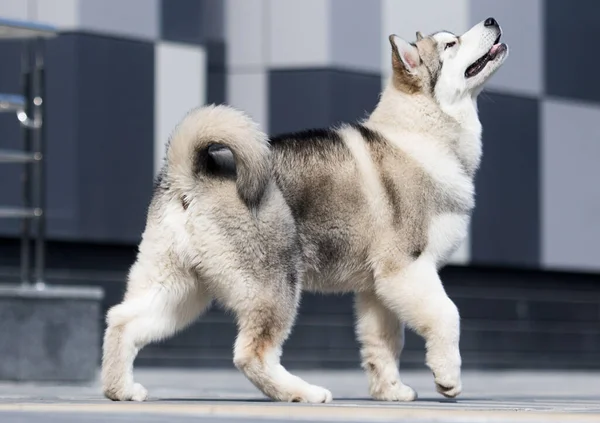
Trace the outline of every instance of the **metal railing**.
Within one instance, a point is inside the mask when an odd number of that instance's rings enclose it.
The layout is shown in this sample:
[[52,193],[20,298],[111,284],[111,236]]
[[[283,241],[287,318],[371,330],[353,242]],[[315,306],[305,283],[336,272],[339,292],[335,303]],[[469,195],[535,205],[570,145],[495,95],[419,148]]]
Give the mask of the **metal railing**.
[[[34,279],[36,288],[44,288],[45,247],[46,225],[45,200],[45,133],[43,125],[45,110],[45,80],[44,47],[43,39],[56,36],[57,32],[55,28],[37,23],[0,19],[0,39],[17,39],[23,42],[21,61],[21,94],[0,94],[0,113],[15,113],[20,124],[23,141],[23,150],[0,150],[0,164],[22,164],[22,203],[20,207],[8,206],[0,206],[0,218],[14,218],[21,219],[21,281],[23,285],[30,285]],[[33,256],[34,262],[32,279],[31,256],[32,237],[34,246]],[[35,225],[35,235],[31,232]]]

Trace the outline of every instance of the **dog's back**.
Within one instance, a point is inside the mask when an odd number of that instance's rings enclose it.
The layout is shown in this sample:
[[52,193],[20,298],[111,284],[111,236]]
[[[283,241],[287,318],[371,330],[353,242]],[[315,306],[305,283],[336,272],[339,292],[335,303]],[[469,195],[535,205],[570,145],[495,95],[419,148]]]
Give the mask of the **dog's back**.
[[498,23],[490,17],[459,37],[446,31],[424,37],[419,33],[415,44],[391,35],[393,75],[376,108],[366,122],[269,138],[245,114],[225,106],[208,106],[191,111],[174,131],[156,188],[136,262],[131,268],[125,300],[108,311],[103,351],[102,379],[105,395],[116,400],[144,400],[148,392],[132,379],[133,360],[142,346],[169,336],[188,325],[215,300],[234,313],[238,329],[234,350],[234,363],[265,395],[277,401],[330,402],[332,393],[292,375],[280,364],[281,349],[293,326],[302,289],[339,292],[355,291],[357,320],[356,331],[361,347],[361,357],[373,399],[407,402],[416,398],[415,391],[401,382],[398,367],[405,323],[426,339],[426,364],[432,369],[437,390],[446,397],[455,397],[461,392],[460,321],[458,310],[446,293],[437,271],[466,235],[470,212],[474,205],[473,178],[481,156],[481,128],[474,100],[485,82],[500,66],[507,54]]
[[302,280],[302,289],[323,292],[347,292],[373,289],[373,275],[394,261],[398,267],[417,258],[425,249],[427,223],[434,210],[435,198],[434,186],[414,160],[396,149],[381,133],[360,124],[286,134],[268,140],[244,114],[226,106],[210,106],[191,111],[174,131],[167,150],[167,159],[161,172],[150,211],[145,237],[153,237],[152,242],[142,242],[140,253],[143,257],[148,247],[153,255],[155,243],[172,246],[174,264],[204,280],[214,296],[222,289],[235,289],[225,281],[239,279],[238,274],[246,275],[259,283],[272,283],[284,273],[286,279]]

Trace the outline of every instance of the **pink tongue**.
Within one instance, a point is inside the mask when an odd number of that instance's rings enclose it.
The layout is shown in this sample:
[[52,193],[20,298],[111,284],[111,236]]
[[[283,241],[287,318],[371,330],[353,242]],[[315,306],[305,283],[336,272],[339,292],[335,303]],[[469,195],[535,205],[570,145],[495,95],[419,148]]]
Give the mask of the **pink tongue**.
[[494,55],[495,55],[495,54],[500,47],[500,44],[495,44],[490,50],[489,54]]

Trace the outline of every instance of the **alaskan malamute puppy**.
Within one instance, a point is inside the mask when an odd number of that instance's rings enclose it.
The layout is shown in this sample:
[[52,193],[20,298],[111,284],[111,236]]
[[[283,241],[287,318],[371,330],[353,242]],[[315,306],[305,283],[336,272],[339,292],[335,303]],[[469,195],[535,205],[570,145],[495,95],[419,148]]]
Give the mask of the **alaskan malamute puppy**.
[[362,365],[368,376],[371,396],[376,400],[409,401],[416,399],[416,392],[400,380],[399,363],[405,324],[426,339],[426,363],[432,371],[437,390],[446,397],[456,397],[461,391],[460,323],[458,310],[445,291],[437,271],[465,237],[474,203],[474,177],[480,163],[482,130],[475,101],[485,82],[501,66],[508,54],[507,45],[500,43],[501,29],[496,20],[490,17],[460,36],[443,31],[408,42],[395,35],[390,35],[392,75],[374,111],[363,121],[328,129],[310,130],[269,139],[248,116],[227,106],[208,106],[193,110],[178,124],[171,137],[164,166],[158,178],[137,258],[130,271],[124,301],[109,310],[103,348],[102,379],[104,394],[112,400],[145,400],[147,389],[133,381],[133,363],[138,351],[149,343],[169,337],[195,320],[214,300],[235,314],[238,332],[232,361],[256,387],[272,400],[317,403],[332,401],[330,390],[312,385],[287,371],[280,363],[282,346],[292,329],[302,291],[356,293],[356,333],[361,345]]

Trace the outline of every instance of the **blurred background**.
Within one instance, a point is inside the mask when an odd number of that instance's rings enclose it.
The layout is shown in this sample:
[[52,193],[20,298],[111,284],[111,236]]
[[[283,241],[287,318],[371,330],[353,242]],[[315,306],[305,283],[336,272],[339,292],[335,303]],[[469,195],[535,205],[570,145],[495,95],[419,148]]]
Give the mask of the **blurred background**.
[[[61,33],[46,43],[46,161],[47,281],[50,285],[99,286],[105,291],[97,321],[103,326],[105,309],[121,300],[127,271],[134,259],[157,172],[169,133],[189,108],[208,103],[228,103],[249,112],[271,134],[361,118],[373,108],[390,69],[389,34],[394,33],[412,40],[417,30],[427,34],[441,29],[459,33],[491,15],[499,21],[512,54],[478,100],[484,131],[484,158],[477,179],[477,204],[468,240],[442,273],[450,296],[458,305],[463,319],[461,344],[464,368],[600,368],[600,171],[599,160],[600,83],[596,50],[600,2],[589,0],[63,0],[0,0],[0,17],[55,25]],[[297,325],[285,348],[283,362],[292,368],[359,368],[358,348],[354,339],[352,297],[305,295]],[[136,364],[148,366],[232,367],[231,353],[236,331],[231,318],[216,308],[175,338],[143,349]],[[13,283],[19,281],[19,220],[0,220],[0,282]],[[19,93],[21,41],[0,41],[0,92]],[[20,166],[0,166],[0,206],[21,204]],[[13,114],[0,114],[0,148],[21,149],[21,129]],[[424,368],[423,342],[409,333],[402,366]]]

